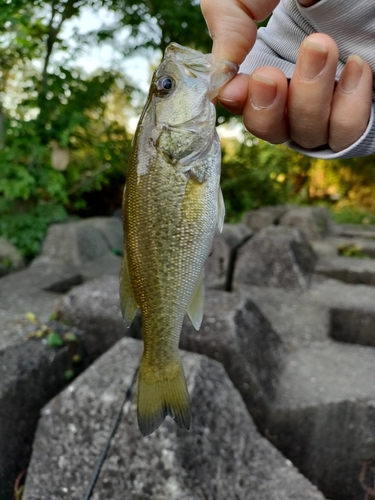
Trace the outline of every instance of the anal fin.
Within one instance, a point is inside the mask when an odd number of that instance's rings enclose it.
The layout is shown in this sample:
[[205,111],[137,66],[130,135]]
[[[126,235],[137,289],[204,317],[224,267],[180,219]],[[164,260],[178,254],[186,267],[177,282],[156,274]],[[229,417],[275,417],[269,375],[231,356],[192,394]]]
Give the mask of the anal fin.
[[203,316],[204,294],[204,270],[203,268],[197,281],[193,292],[190,298],[186,311],[195,329],[199,330],[202,322]]

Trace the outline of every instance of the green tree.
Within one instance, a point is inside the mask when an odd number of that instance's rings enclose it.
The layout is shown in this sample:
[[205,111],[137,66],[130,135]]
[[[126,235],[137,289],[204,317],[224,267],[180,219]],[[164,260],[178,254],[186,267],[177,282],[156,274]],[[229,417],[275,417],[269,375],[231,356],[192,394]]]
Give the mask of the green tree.
[[254,209],[264,205],[274,205],[291,201],[301,203],[309,203],[309,187],[310,171],[314,160],[297,153],[283,146],[275,146],[245,133],[243,141],[231,140],[223,140],[223,151],[222,180],[221,184],[225,201],[228,221],[236,221],[247,210]]
[[[115,70],[109,71],[98,70],[95,74],[87,75],[74,66],[74,47],[65,43],[61,35],[64,23],[78,15],[84,6],[92,5],[99,8],[106,2],[94,1],[55,0],[51,2],[18,0],[4,4],[0,13],[0,233],[8,237],[21,247],[25,255],[32,256],[39,246],[32,243],[27,245],[27,240],[39,242],[48,222],[67,216],[67,211],[73,212],[84,204],[83,196],[85,192],[99,189],[113,180],[123,186],[130,147],[131,136],[126,130],[126,122],[109,114],[109,104],[114,94],[122,94],[121,106],[125,112],[131,105],[131,97],[134,90],[128,83],[126,76]],[[64,55],[62,64],[52,57],[57,50]]]
[[122,23],[131,27],[131,37],[127,50],[133,51],[149,47],[156,49],[157,48],[164,52],[167,45],[172,41],[206,52],[211,51],[212,40],[210,39],[206,25],[200,10],[199,2],[192,0],[176,0],[172,2],[169,0],[152,0],[148,1],[128,0],[123,7],[123,14]]
[[[26,245],[28,238],[40,242],[42,233],[50,220],[82,212],[91,194],[115,187],[118,200],[125,180],[131,140],[126,117],[134,114],[134,104],[145,101],[122,67],[122,60],[135,54],[142,54],[155,61],[155,55],[160,57],[167,44],[173,41],[207,52],[211,51],[211,41],[197,0],[51,0],[3,0],[0,12],[0,232],[19,244],[28,257],[36,253],[38,244]],[[226,144],[223,169],[223,188],[230,217],[235,220],[245,210],[265,204],[276,204],[290,199],[304,203],[317,199],[324,190],[315,188],[318,165],[315,161],[284,148],[271,146],[250,136],[241,143]],[[371,160],[329,163],[325,169],[339,186],[338,191],[343,198],[369,205],[373,192]],[[117,64],[87,75],[76,63],[82,50],[102,43],[112,44]],[[99,28],[83,35],[76,30],[68,42],[64,35],[65,26],[88,8],[100,13],[110,13]],[[219,123],[228,118],[228,114],[219,108]],[[33,223],[37,219],[44,224]],[[23,225],[15,222],[22,219]]]

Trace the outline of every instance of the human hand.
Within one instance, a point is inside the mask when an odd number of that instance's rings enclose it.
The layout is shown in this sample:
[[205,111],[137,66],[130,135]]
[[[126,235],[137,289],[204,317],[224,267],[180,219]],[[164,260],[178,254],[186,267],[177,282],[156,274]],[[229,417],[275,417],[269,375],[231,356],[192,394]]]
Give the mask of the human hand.
[[219,59],[225,59],[238,64],[241,64],[255,43],[257,30],[256,21],[260,21],[270,15],[279,2],[279,0],[201,0],[201,9],[211,35],[213,42],[212,53]]
[[[357,56],[349,56],[339,82],[335,86],[335,76],[338,60],[338,49],[333,39],[326,35],[317,33],[307,37],[301,45],[294,74],[289,83],[280,69],[268,67],[258,68],[251,76],[240,74],[224,87],[218,97],[219,101],[229,110],[236,114],[242,114],[245,126],[254,135],[273,143],[280,143],[291,139],[307,150],[328,144],[333,151],[338,152],[352,145],[364,132],[368,123],[372,102],[372,73],[368,64]],[[213,51],[215,56],[241,63],[254,44],[256,33],[256,26],[253,19],[259,20],[269,14],[277,6],[277,1],[233,0],[201,0],[202,10],[214,40]],[[308,8],[319,0],[300,0],[301,5]]]
[[336,44],[328,35],[317,33],[307,37],[301,45],[294,73],[289,83],[281,70],[271,67],[258,68],[252,75],[239,75],[225,87],[219,96],[221,103],[234,114],[242,114],[245,126],[253,134],[272,143],[280,143],[291,139],[303,148],[310,149],[328,144],[335,153],[352,145],[365,131],[369,120],[372,102],[372,73],[368,64],[356,55],[349,56],[339,81],[335,86],[335,76],[338,60],[338,52]]

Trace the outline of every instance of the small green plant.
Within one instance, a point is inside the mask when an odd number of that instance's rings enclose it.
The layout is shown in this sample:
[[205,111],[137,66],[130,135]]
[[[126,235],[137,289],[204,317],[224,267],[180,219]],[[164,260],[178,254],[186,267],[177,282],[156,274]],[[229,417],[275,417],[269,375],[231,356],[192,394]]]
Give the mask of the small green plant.
[[59,335],[55,332],[54,331],[50,331],[47,336],[47,345],[51,347],[60,347],[64,345],[63,341]]
[[22,500],[24,489],[24,485],[20,486],[16,491],[16,500]]
[[[80,365],[83,360],[81,353],[79,352],[80,348],[79,338],[73,331],[69,331],[60,334],[56,332],[53,324],[51,325],[41,322],[33,312],[27,312],[25,315],[26,319],[33,325],[35,329],[27,335],[27,339],[38,339],[40,340],[49,347],[56,349],[63,347],[67,347],[69,356],[67,369],[64,371],[63,376],[66,381],[71,381],[80,371]],[[56,312],[53,316],[58,317],[60,313]]]
[[339,255],[346,257],[365,258],[369,258],[369,256],[365,253],[363,251],[361,247],[357,245],[353,244],[354,245],[341,245],[337,247],[337,248]]
[[12,262],[9,258],[5,258],[1,259],[0,257],[0,276],[6,275],[7,274],[12,270],[13,266]]
[[5,269],[10,269],[12,266],[12,262],[10,258],[2,258],[4,259],[0,259],[0,266],[4,268]]
[[64,334],[64,341],[67,342],[77,342],[78,339],[77,338],[76,334],[72,332],[68,332]]
[[112,252],[116,255],[118,256],[122,256],[123,254],[123,250],[121,249],[116,248],[112,248]]
[[57,321],[59,320],[59,316],[57,311],[53,311],[50,315],[49,317],[49,321]]
[[74,370],[69,369],[64,372],[64,376],[65,380],[69,381],[73,379],[75,375],[75,374]]
[[78,364],[82,362],[82,356],[77,353],[72,356],[72,361],[74,364]]
[[17,477],[14,486],[14,500],[22,500],[23,495],[24,491],[24,485],[26,470],[23,470]]

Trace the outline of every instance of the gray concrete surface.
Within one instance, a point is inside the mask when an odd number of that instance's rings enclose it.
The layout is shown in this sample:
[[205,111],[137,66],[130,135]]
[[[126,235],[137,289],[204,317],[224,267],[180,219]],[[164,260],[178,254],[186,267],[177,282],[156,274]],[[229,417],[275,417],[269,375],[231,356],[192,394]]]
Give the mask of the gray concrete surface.
[[[193,428],[189,433],[179,428],[169,419],[151,436],[142,439],[136,424],[134,400],[125,406],[125,413],[96,487],[93,500],[109,498],[113,500],[128,498],[148,500],[198,500],[202,499],[229,500],[323,500],[323,496],[280,454],[263,438],[259,436],[243,402],[220,364],[200,355],[184,353],[183,360],[191,399],[193,418]],[[140,342],[130,339],[123,339],[91,367],[68,388],[44,408],[34,443],[33,457],[29,468],[23,500],[77,500],[83,498],[93,470],[93,466],[104,445],[125,389],[129,385],[141,352]]]

